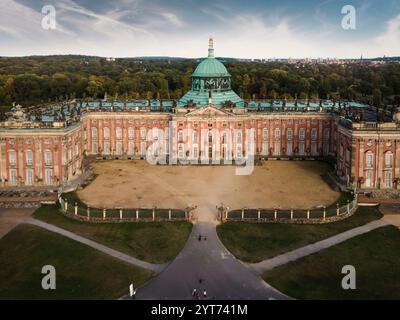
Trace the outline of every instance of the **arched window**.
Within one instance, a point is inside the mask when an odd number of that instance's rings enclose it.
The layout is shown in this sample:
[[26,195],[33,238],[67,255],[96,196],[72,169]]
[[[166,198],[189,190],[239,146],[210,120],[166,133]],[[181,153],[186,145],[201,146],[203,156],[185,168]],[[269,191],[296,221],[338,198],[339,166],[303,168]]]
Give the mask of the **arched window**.
[[315,128],[314,127],[311,131],[311,139],[313,140],[317,140],[317,129]]
[[366,167],[368,168],[372,168],[373,164],[373,153],[370,151],[369,150],[366,154]]
[[325,128],[324,131],[324,140],[329,140],[330,136],[330,130],[329,128]]
[[122,131],[120,127],[117,127],[116,130],[116,137],[117,139],[121,139],[122,137]]

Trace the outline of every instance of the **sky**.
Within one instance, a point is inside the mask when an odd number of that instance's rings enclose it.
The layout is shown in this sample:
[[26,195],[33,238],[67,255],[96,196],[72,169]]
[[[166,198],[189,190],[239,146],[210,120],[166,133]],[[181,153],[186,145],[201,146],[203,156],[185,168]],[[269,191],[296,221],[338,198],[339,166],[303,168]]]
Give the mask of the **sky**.
[[[400,56],[400,0],[327,0],[323,1],[311,0],[245,0],[114,0],[110,1],[92,0],[60,0],[56,1],[28,0],[0,0],[0,56],[15,56],[65,54],[78,54],[108,57],[164,56],[187,57],[202,57],[207,55],[208,37],[213,36],[216,56],[239,58],[358,58],[362,55],[366,58],[386,56]],[[343,18],[342,9],[344,5],[352,5],[355,9],[355,29],[344,29],[342,25]],[[42,13],[42,7],[50,4],[55,10],[55,29],[41,26],[43,21],[48,22],[50,15]]]

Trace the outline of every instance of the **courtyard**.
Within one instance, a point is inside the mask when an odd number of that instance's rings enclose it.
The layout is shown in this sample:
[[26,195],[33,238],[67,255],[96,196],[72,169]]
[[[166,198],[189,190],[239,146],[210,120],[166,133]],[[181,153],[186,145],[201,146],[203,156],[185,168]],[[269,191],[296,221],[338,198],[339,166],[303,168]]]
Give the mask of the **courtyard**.
[[326,163],[315,161],[269,161],[260,166],[256,166],[252,174],[243,176],[235,175],[235,166],[152,166],[145,161],[122,161],[103,161],[93,163],[93,171],[97,175],[93,182],[78,192],[78,196],[86,203],[92,207],[151,207],[156,206],[160,208],[183,208],[190,204],[198,205],[197,213],[215,212],[215,206],[221,202],[233,209],[246,207],[253,208],[280,208],[284,209],[299,208],[305,209],[319,207],[332,204],[339,198],[340,193],[331,189],[321,176],[327,173],[329,167]]

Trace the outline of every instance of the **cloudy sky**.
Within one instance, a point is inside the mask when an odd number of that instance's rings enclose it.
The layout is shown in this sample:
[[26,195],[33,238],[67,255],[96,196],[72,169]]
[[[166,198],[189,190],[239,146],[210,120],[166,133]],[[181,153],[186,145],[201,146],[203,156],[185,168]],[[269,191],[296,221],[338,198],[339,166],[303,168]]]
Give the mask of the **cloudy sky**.
[[[400,0],[302,0],[245,0],[115,0],[111,1],[89,0],[0,0],[0,56],[22,56],[36,54],[80,54],[113,57],[160,56],[200,57],[206,55],[209,35],[214,37],[216,56],[244,58],[313,57],[353,57],[400,56]],[[342,7],[349,4],[356,8],[356,30],[346,30],[342,28]],[[42,8],[46,5],[53,5],[56,11],[56,29],[43,29],[42,24]]]

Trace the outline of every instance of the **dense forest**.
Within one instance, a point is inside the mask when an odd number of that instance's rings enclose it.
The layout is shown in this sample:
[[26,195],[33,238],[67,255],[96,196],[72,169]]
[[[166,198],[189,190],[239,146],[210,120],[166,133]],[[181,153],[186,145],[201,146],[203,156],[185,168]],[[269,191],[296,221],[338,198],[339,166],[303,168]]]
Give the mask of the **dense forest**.
[[[101,98],[107,93],[108,98],[142,98],[178,99],[190,88],[190,77],[199,60],[181,59],[117,59],[111,62],[104,58],[77,56],[33,56],[18,58],[0,58],[0,106],[9,105],[14,101],[26,106],[51,101],[59,101],[73,97],[80,98],[90,97]],[[297,98],[326,98],[367,100],[375,104],[400,104],[400,64],[387,64],[380,66],[373,66],[356,64],[343,66],[317,64],[301,66],[275,62],[264,63],[254,62],[245,62],[226,60],[225,64],[232,76],[232,88],[245,99]]]

